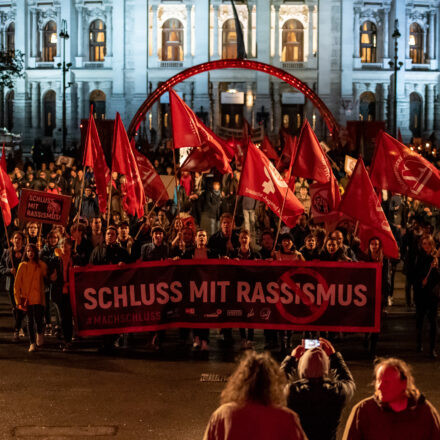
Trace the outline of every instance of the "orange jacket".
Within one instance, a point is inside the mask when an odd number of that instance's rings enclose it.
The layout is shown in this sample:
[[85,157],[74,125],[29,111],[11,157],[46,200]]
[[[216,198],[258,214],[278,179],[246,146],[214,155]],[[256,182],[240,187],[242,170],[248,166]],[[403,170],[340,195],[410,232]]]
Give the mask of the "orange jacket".
[[20,304],[22,298],[27,299],[29,305],[45,305],[44,278],[47,274],[47,266],[43,261],[39,261],[38,264],[31,262],[21,262],[18,268],[15,280],[14,289],[14,295],[16,304]]

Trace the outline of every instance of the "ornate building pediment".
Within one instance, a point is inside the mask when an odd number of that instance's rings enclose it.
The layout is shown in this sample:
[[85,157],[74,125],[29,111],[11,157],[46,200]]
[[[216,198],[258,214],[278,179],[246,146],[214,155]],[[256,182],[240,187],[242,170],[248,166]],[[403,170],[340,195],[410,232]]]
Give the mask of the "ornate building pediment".
[[46,22],[50,20],[57,22],[58,13],[57,9],[53,8],[46,8],[48,9],[43,9],[38,11],[38,25],[39,29],[42,29]]
[[360,12],[360,21],[362,22],[367,21],[371,21],[375,22],[378,26],[382,26],[382,11],[380,10],[375,9],[371,8],[366,8],[368,9],[362,9]]

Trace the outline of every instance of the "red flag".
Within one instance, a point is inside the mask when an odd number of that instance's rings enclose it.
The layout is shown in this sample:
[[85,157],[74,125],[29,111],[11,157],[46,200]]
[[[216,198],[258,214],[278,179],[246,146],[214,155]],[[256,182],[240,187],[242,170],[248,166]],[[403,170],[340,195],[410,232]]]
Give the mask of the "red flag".
[[117,172],[125,176],[126,180],[126,190],[127,196],[126,205],[128,214],[133,215],[137,214],[140,219],[144,215],[145,195],[142,182],[137,164],[134,155],[133,151],[130,145],[126,131],[121,119],[119,113],[116,113],[115,124],[113,139],[113,150],[112,171]]
[[250,142],[247,149],[246,159],[244,163],[238,190],[238,194],[252,198],[261,201],[267,205],[276,215],[280,216],[283,203],[287,190],[287,195],[282,216],[284,223],[290,227],[294,227],[298,218],[304,211],[303,207],[292,191],[288,189],[287,184],[271,162],[255,145]]
[[226,155],[229,161],[235,156],[235,150],[225,141],[218,136],[211,130],[203,124],[203,123],[195,114],[192,110],[177,94],[173,89],[169,90],[173,132],[173,142],[174,148],[194,147],[199,148],[208,143],[219,155],[221,149]]
[[435,206],[440,207],[440,171],[429,162],[417,153],[413,151],[386,133],[381,131],[376,140],[376,147],[370,174],[373,185],[378,188],[385,189],[395,193],[404,194],[414,199],[420,200]]
[[5,170],[0,166],[0,207],[2,212],[4,224],[7,226],[11,223],[12,217],[11,213],[11,209],[16,206],[19,202],[11,181]]
[[84,166],[90,167],[94,174],[96,186],[96,192],[98,196],[99,208],[101,213],[105,213],[107,209],[107,190],[110,180],[110,172],[105,159],[95,123],[92,113],[90,113],[89,117],[85,147],[84,158]]
[[399,252],[398,247],[390,227],[366,170],[361,157],[358,161],[339,206],[339,211],[359,221],[359,237],[361,241],[361,247],[366,252],[368,248],[368,241],[373,237],[378,237],[382,243],[384,254],[392,258],[399,258]]
[[135,159],[137,163],[145,194],[147,196],[153,200],[156,201],[158,206],[165,204],[168,200],[168,193],[159,175],[153,166],[147,158],[136,150],[134,146],[134,139],[131,144]]
[[202,140],[198,128],[199,122],[195,114],[177,94],[173,89],[169,89],[170,106],[172,119],[173,145],[175,149],[187,147],[201,147],[203,141]]
[[0,162],[0,166],[4,172],[3,176],[8,202],[11,209],[19,204],[19,200],[16,192],[14,188],[11,180],[7,172],[6,156],[5,149],[5,145],[3,142],[2,152],[2,156]]
[[5,151],[5,143],[3,143],[2,152],[2,156],[0,162],[0,166],[7,172],[6,152]]
[[286,167],[291,164],[292,160],[295,156],[297,147],[296,138],[291,136],[283,129],[281,129],[280,133],[283,139],[284,143],[283,150],[275,168],[279,169],[281,163]]
[[307,120],[305,120],[301,130],[291,176],[297,177],[301,177],[315,180],[320,183],[327,183],[331,180],[332,172],[329,162],[316,136]]
[[323,184],[317,183],[312,184],[309,189],[311,200],[311,217],[317,222],[328,222],[330,218],[338,208],[340,201],[340,194],[337,180],[332,176],[331,181]]
[[215,148],[214,144],[207,143],[200,148],[196,148],[192,150],[184,162],[181,167],[181,171],[198,172],[208,171],[212,168],[215,168],[223,174],[233,173],[229,163],[229,161],[223,150]]
[[268,158],[272,160],[279,161],[279,157],[271,143],[268,137],[265,135],[261,144],[261,145],[260,149],[265,153]]

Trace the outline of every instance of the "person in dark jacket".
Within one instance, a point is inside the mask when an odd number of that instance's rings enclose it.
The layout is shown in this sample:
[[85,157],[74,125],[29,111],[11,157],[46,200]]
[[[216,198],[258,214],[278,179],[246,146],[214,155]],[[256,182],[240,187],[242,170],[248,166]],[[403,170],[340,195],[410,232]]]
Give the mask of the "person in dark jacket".
[[118,264],[125,263],[129,262],[129,255],[126,249],[122,248],[117,242],[117,229],[113,226],[108,226],[105,235],[105,242],[94,249],[90,257],[90,264],[97,265],[101,265]]
[[83,197],[82,198],[81,211],[80,215],[87,218],[90,222],[91,219],[99,216],[99,208],[98,201],[96,196],[93,192],[91,187],[89,186],[85,188]]
[[304,244],[305,245],[301,247],[299,251],[300,251],[306,261],[319,260],[319,251],[317,248],[317,242],[316,237],[312,234],[310,234],[305,237]]
[[211,189],[203,193],[200,200],[202,208],[201,219],[201,225],[205,227],[208,232],[209,236],[212,236],[217,229],[217,223],[219,218],[220,212],[220,208],[222,203],[221,186],[219,181],[214,181]]
[[434,240],[431,235],[424,235],[420,241],[420,251],[414,267],[415,279],[416,325],[417,335],[417,349],[420,353],[423,349],[422,341],[423,323],[426,315],[430,324],[430,356],[435,359],[437,355],[435,348],[437,333],[437,320],[439,296],[438,295],[438,290],[440,282],[440,276],[437,253]]
[[308,236],[311,232],[310,228],[308,225],[308,217],[305,213],[299,216],[296,226],[290,231],[291,235],[296,248],[299,249],[304,245],[306,236]]
[[[297,346],[284,360],[281,367],[288,379],[292,380],[295,369],[299,378],[286,386],[287,406],[298,414],[303,428],[309,440],[335,440],[338,427],[343,409],[348,401],[352,398],[355,390],[355,382],[341,354],[337,352],[329,341],[320,337],[320,347],[308,350],[302,345]],[[329,377],[330,369],[335,371],[334,377]]]
[[405,440],[440,440],[440,417],[434,406],[423,396],[417,388],[409,367],[404,361],[394,358],[388,358],[376,363],[374,371],[374,381],[375,391],[374,395],[359,402],[352,410],[346,425],[343,440],[388,440],[392,439]]
[[210,237],[208,243],[208,247],[216,252],[221,256],[228,256],[235,248],[239,246],[238,234],[233,228],[233,222],[232,214],[228,213],[223,213],[220,219],[220,230]]
[[6,280],[6,287],[9,293],[12,310],[14,321],[14,328],[13,341],[16,342],[19,340],[19,332],[22,328],[23,319],[25,313],[20,309],[17,306],[14,295],[14,283],[16,272],[24,254],[24,242],[25,238],[23,233],[17,231],[13,233],[11,238],[12,248],[7,248],[3,250],[0,262],[0,274],[7,277]]
[[93,250],[93,246],[90,240],[86,236],[86,226],[81,223],[75,223],[70,229],[71,238],[73,241],[73,250],[76,256],[77,260],[77,265],[82,266],[87,265],[90,259],[91,254]]
[[155,261],[162,260],[166,259],[170,257],[170,252],[168,246],[164,242],[164,236],[165,232],[161,225],[155,225],[152,229],[152,242],[143,245],[141,251],[141,261]]

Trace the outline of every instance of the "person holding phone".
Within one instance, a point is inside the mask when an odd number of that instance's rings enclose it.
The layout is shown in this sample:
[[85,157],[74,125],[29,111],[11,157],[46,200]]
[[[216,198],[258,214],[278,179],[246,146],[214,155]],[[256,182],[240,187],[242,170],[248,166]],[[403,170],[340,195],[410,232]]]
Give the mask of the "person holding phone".
[[[298,414],[304,430],[309,440],[336,440],[337,429],[340,422],[342,410],[346,404],[353,396],[355,389],[355,382],[341,354],[335,350],[332,344],[327,339],[319,338],[319,340],[305,340],[292,351],[291,355],[286,357],[282,363],[281,368],[291,382],[287,386],[285,392],[287,396],[287,406]],[[330,369],[335,371],[334,377],[330,378],[329,373]]]

